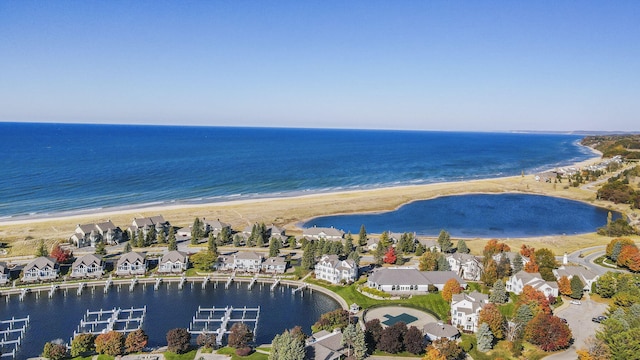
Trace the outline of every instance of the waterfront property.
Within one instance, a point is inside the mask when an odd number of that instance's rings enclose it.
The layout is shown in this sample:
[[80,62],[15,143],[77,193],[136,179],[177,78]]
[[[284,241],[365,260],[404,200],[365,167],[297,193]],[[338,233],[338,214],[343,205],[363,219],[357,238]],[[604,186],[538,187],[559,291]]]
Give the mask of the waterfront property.
[[598,280],[599,276],[590,270],[580,266],[574,266],[564,265],[559,268],[552,270],[557,279],[566,276],[570,281],[573,276],[578,276],[584,285],[583,291],[590,292],[593,284]]
[[451,325],[440,322],[433,322],[426,324],[423,328],[423,332],[427,340],[431,342],[441,339],[455,340],[461,336],[457,328]]
[[10,272],[8,267],[6,263],[4,262],[0,262],[0,285],[5,285],[9,280],[9,276]]
[[476,257],[470,254],[459,253],[447,254],[445,259],[449,262],[450,270],[458,274],[462,279],[466,280],[475,281],[479,281],[482,271],[482,262]]
[[457,326],[463,330],[466,331],[476,332],[478,328],[479,311],[488,303],[488,295],[474,291],[468,294],[462,293],[452,295],[451,308],[451,324]]
[[111,245],[115,245],[122,241],[122,232],[120,228],[116,226],[110,220],[106,222],[86,224],[78,224],[73,235],[69,239],[72,244],[79,248],[87,246],[95,247],[97,243],[103,241],[107,244]]
[[147,265],[145,255],[141,253],[131,251],[122,255],[117,261],[115,274],[119,276],[145,275],[147,269]]
[[163,255],[159,262],[158,267],[158,273],[181,273],[187,270],[189,262],[188,254],[180,251],[170,251]]
[[281,274],[285,273],[287,266],[286,260],[282,257],[272,257],[265,259],[261,266],[264,273],[273,274]]
[[419,271],[418,269],[409,267],[393,267],[389,268],[381,268],[377,269],[369,276],[367,285],[372,288],[384,291],[393,294],[428,294],[430,286],[441,291],[448,280],[453,279],[459,282],[462,287],[466,288],[467,283],[453,271]]
[[509,278],[506,282],[506,290],[514,293],[517,295],[521,294],[524,286],[529,285],[535,289],[543,292],[547,297],[550,296],[558,297],[558,286],[556,281],[544,281],[539,273],[529,273],[524,271],[520,271]]
[[102,257],[99,255],[91,254],[87,254],[78,258],[73,262],[70,276],[73,278],[77,278],[94,277],[98,278],[102,276],[104,272],[104,263]]
[[344,231],[331,227],[317,227],[313,227],[304,229],[303,232],[303,237],[311,239],[340,240],[344,237],[345,233]]
[[214,236],[218,236],[223,229],[227,229],[230,235],[232,229],[230,224],[222,222],[218,219],[211,221],[207,220],[203,217],[203,221],[205,233],[207,236],[210,232],[214,234]]
[[23,276],[22,281],[26,282],[45,281],[55,280],[58,276],[59,272],[59,265],[55,259],[48,257],[38,257],[25,266],[23,270]]
[[128,230],[130,237],[142,230],[143,236],[146,236],[149,231],[154,227],[157,234],[161,232],[167,234],[170,227],[170,223],[161,215],[145,218],[134,218],[131,225]]
[[344,260],[340,260],[337,255],[324,255],[316,265],[314,271],[316,278],[327,281],[333,284],[337,284],[342,282],[346,282],[348,283],[353,282],[357,279],[358,273],[358,268],[354,261],[350,259]]
[[317,332],[307,339],[305,351],[306,353],[306,359],[313,359],[334,360],[346,358],[347,353],[347,349],[344,345],[342,340],[343,336],[339,328],[331,332],[324,330]]
[[236,271],[254,273],[258,273],[262,268],[263,257],[260,253],[249,251],[245,252],[238,252],[231,255],[221,255],[214,266],[215,269],[219,270]]

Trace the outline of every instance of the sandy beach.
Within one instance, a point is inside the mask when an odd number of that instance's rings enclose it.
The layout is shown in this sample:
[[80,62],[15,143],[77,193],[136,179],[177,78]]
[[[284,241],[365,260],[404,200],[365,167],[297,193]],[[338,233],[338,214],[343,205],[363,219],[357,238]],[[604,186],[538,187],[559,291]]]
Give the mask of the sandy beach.
[[[134,217],[143,217],[161,214],[174,226],[181,227],[190,225],[195,217],[221,220],[230,223],[235,230],[240,230],[256,221],[285,227],[289,234],[300,235],[299,222],[318,216],[337,214],[389,211],[409,202],[434,198],[441,196],[475,193],[495,193],[514,192],[540,194],[576,200],[619,211],[631,216],[629,207],[595,200],[595,190],[586,186],[574,188],[564,182],[558,184],[536,181],[534,173],[525,175],[478,180],[392,187],[387,188],[306,195],[302,196],[232,201],[207,204],[156,206],[134,209],[104,211],[46,218],[32,218],[0,221],[0,240],[11,245],[7,256],[32,255],[37,240],[44,239],[47,244],[66,241],[72,235],[77,224],[91,223],[109,220],[124,230],[128,227]],[[523,242],[537,246],[549,247],[557,253],[574,249],[577,245],[588,246],[606,243],[608,239],[591,234],[580,235],[521,239],[511,239],[510,243],[517,245]],[[480,251],[486,238],[469,241],[472,251]],[[581,167],[601,161],[599,156],[588,160],[568,167]]]

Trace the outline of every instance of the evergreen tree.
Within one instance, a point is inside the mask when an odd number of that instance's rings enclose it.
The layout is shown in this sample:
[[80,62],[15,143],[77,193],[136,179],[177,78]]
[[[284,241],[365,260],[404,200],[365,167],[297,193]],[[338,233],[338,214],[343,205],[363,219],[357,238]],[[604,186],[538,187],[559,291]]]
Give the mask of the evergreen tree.
[[241,245],[241,241],[242,239],[240,235],[238,234],[234,236],[233,241],[233,246],[236,247],[240,247]]
[[457,245],[457,252],[460,253],[468,254],[470,251],[470,250],[467,246],[465,241],[463,239],[459,239]]
[[217,258],[218,250],[217,243],[214,238],[213,234],[211,233],[208,239],[207,246],[208,251],[217,255],[216,256]]
[[425,248],[421,243],[417,243],[416,247],[415,248],[415,255],[417,256],[421,256],[425,253],[426,249]]
[[343,332],[342,343],[347,349],[347,356],[356,359],[360,360],[365,358],[367,354],[367,348],[365,340],[365,334],[360,327],[352,323],[345,328]]
[[353,239],[351,233],[349,232],[346,237],[345,243],[344,250],[347,254],[352,252],[354,248],[353,241]]
[[348,256],[348,260],[349,259],[353,260],[356,266],[359,267],[360,263],[361,257],[357,250],[353,250]]
[[265,243],[264,236],[262,232],[258,232],[256,239],[256,246],[261,248],[264,247]]
[[494,337],[487,323],[482,323],[479,328],[476,335],[477,341],[478,350],[482,352],[486,352],[492,348],[493,344],[493,339]]
[[511,263],[508,257],[503,253],[502,254],[499,261],[497,265],[497,272],[498,278],[502,278],[509,277],[511,274]]
[[204,225],[198,217],[196,217],[192,226],[191,233],[191,244],[193,245],[197,245],[199,240],[204,234],[204,230],[203,225]]
[[44,243],[44,240],[40,240],[39,243],[37,250],[36,248],[36,252],[35,256],[38,257],[44,257],[48,256],[48,252]]
[[168,249],[169,251],[173,251],[178,249],[177,242],[175,236],[171,236],[171,231],[169,235],[168,245]]
[[230,242],[230,237],[231,235],[229,231],[229,228],[225,226],[226,227],[223,227],[217,237],[218,246],[219,245],[224,245]]
[[132,251],[132,247],[130,242],[127,242],[125,245],[124,249],[124,253],[128,253]]
[[167,242],[166,236],[164,231],[160,231],[157,236],[157,240],[158,244],[166,244]]
[[522,257],[520,254],[516,254],[516,255],[514,258],[512,265],[513,269],[513,273],[516,273],[522,270],[524,266]]
[[172,225],[169,229],[169,231],[167,241],[168,244],[174,243],[178,242],[176,241],[175,230],[173,226]]
[[95,248],[95,254],[98,255],[106,255],[107,253],[104,241],[98,241]]
[[269,257],[275,257],[279,255],[280,249],[280,241],[277,239],[272,237],[270,241],[269,248]]
[[508,294],[507,294],[504,282],[502,280],[498,279],[494,283],[492,291],[489,297],[489,301],[493,303],[500,304],[504,304],[508,299]]
[[572,294],[569,296],[574,299],[580,299],[582,298],[584,285],[579,276],[573,276],[570,281]]
[[274,337],[268,359],[271,360],[305,360],[305,348],[304,341],[293,335],[286,329],[285,332]]
[[145,237],[144,236],[144,241],[142,245],[141,246],[147,247],[154,243],[156,239],[156,232],[155,227],[150,227],[150,228]]
[[364,224],[362,224],[360,228],[358,242],[359,246],[366,246],[367,242],[367,233]]
[[288,240],[289,248],[291,249],[295,249],[296,247],[296,240],[295,236],[289,236]]
[[445,256],[441,254],[439,254],[437,261],[437,270],[440,271],[449,271],[451,270],[450,265]]
[[301,268],[304,270],[308,270],[312,268],[314,264],[313,265],[314,259],[314,252],[313,243],[309,242],[305,248],[303,252],[303,254],[301,262]]
[[145,239],[144,232],[142,231],[138,231],[138,234],[136,244],[135,242],[136,247],[144,247]]
[[441,230],[437,240],[442,252],[446,253],[451,251],[452,247],[453,249],[453,244],[450,238],[450,234],[446,231],[445,230]]

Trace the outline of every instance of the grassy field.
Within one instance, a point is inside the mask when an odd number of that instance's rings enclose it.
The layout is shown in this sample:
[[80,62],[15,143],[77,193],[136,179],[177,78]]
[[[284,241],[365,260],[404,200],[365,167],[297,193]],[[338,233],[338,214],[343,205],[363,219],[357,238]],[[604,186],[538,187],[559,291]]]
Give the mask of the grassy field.
[[164,358],[167,360],[194,360],[197,352],[197,350],[192,350],[188,352],[183,354],[177,354],[168,351],[164,353]]
[[251,354],[247,356],[239,356],[235,354],[235,349],[229,347],[225,347],[218,350],[217,353],[231,356],[231,360],[240,360],[244,359],[251,360],[267,360],[269,355],[258,352],[254,352]]

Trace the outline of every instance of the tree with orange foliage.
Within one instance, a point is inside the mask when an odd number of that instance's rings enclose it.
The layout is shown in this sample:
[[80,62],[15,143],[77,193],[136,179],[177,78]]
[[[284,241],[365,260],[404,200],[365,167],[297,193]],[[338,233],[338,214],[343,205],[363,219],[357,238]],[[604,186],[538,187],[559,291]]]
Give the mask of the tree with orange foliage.
[[52,250],[50,254],[51,257],[55,259],[59,264],[63,264],[68,262],[72,259],[73,255],[73,253],[69,250],[65,250],[59,245],[61,244],[56,244]]
[[[619,266],[626,267],[630,269],[632,268],[638,268],[640,265],[636,263],[640,252],[635,245],[626,245],[621,248],[620,254],[617,259],[617,265]],[[637,271],[636,269],[631,271]]]
[[395,264],[397,259],[397,257],[395,253],[395,249],[394,248],[390,246],[388,250],[384,256],[383,261],[388,264]]
[[530,342],[538,346],[545,351],[555,351],[569,347],[572,337],[572,333],[568,326],[557,317],[549,314],[540,313],[533,318],[527,325],[525,329],[525,339]]
[[523,269],[525,272],[532,273],[537,273],[539,272],[539,268],[537,263],[535,262],[535,258],[530,258],[530,262],[526,263]]
[[532,247],[527,245],[523,244],[521,248],[520,253],[521,255],[530,259],[533,258],[534,252],[535,252],[535,248]]
[[607,244],[606,249],[606,256],[614,261],[617,261],[621,248],[627,245],[631,245],[635,246],[634,241],[629,238],[614,238]]
[[431,345],[427,346],[427,351],[425,355],[422,359],[423,360],[447,360],[445,356],[440,353],[440,351]]
[[535,289],[529,285],[525,285],[518,301],[516,308],[524,304],[527,304],[533,312],[534,316],[539,313],[551,314],[551,310],[548,298],[546,297],[544,293],[540,291]]
[[448,302],[451,302],[453,294],[457,294],[461,293],[462,289],[459,282],[456,280],[452,278],[447,281],[444,285],[441,295],[444,300]]
[[487,323],[490,329],[494,336],[498,339],[502,339],[504,335],[505,318],[499,310],[498,306],[492,303],[488,303],[481,309],[479,313],[478,324]]
[[483,256],[484,254],[485,259],[491,258],[494,254],[506,252],[510,251],[510,247],[505,243],[501,243],[496,240],[497,239],[492,239],[487,242],[483,251]]
[[570,295],[572,292],[571,285],[569,280],[567,276],[563,276],[558,279],[557,283],[558,283],[559,292],[563,295]]

